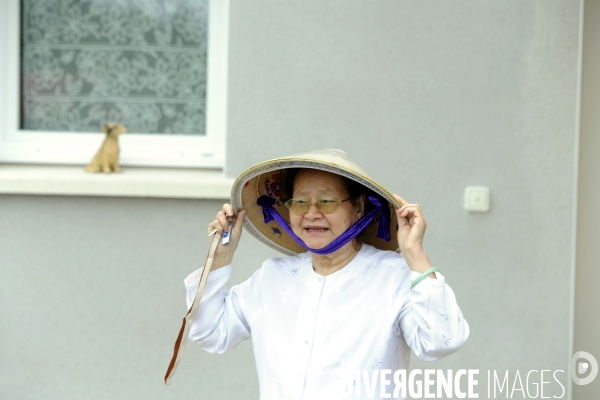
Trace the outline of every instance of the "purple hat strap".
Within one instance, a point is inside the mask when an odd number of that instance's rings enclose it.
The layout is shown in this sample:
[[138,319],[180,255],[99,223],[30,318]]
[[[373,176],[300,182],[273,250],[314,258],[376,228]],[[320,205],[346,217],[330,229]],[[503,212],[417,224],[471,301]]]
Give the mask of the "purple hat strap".
[[351,240],[357,236],[379,215],[379,222],[377,236],[387,242],[390,242],[390,211],[385,202],[374,196],[368,196],[369,202],[373,204],[375,208],[359,219],[341,235],[328,245],[321,249],[313,249],[307,246],[292,230],[285,220],[274,208],[275,200],[267,195],[263,195],[257,200],[257,204],[262,207],[265,224],[274,220],[299,244],[308,251],[318,254],[329,254],[339,249]]

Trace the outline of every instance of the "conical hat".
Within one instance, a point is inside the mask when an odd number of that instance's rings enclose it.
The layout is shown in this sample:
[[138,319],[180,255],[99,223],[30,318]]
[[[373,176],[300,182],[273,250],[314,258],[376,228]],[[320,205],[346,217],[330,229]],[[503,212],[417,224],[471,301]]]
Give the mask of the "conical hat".
[[363,185],[387,200],[390,211],[390,241],[386,242],[377,236],[378,220],[372,221],[358,237],[359,241],[372,245],[380,249],[396,251],[399,247],[397,240],[397,220],[395,209],[401,207],[390,192],[378,183],[359,165],[343,151],[334,149],[326,149],[278,158],[259,163],[249,168],[240,175],[233,184],[231,195],[231,202],[236,213],[243,208],[248,211],[243,225],[248,232],[265,244],[289,256],[307,251],[290,237],[274,220],[265,224],[262,209],[257,203],[257,199],[265,194],[275,200],[274,209],[289,223],[289,211],[284,204],[285,200],[282,189],[282,173],[285,169],[294,168],[301,168],[322,170],[346,177]]

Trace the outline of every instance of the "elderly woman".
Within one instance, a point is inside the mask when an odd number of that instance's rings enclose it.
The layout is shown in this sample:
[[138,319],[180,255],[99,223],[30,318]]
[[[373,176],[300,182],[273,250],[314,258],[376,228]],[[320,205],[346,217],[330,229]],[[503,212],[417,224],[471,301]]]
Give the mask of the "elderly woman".
[[[232,205],[226,203],[208,226],[209,235],[227,235],[228,244],[218,243],[198,313],[193,319],[188,337],[210,353],[223,353],[249,337],[252,341],[260,385],[261,399],[339,399],[343,393],[370,398],[382,398],[379,371],[390,370],[389,384],[383,391],[393,398],[402,398],[402,392],[394,391],[394,372],[407,369],[411,347],[420,359],[430,361],[437,360],[458,350],[468,338],[469,328],[445,279],[431,264],[422,246],[426,223],[420,207],[386,191],[342,151],[325,150],[260,163],[243,173],[233,186]],[[226,283],[235,264],[244,262],[233,258],[242,234],[242,225],[258,239],[291,256],[268,259],[248,280],[226,291]],[[187,277],[188,305],[192,305],[202,271],[198,270]]]

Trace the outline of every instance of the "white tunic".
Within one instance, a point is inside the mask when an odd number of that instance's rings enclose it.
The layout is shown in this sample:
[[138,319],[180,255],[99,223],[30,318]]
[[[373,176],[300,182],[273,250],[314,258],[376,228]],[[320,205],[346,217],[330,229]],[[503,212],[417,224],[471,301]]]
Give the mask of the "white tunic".
[[[342,398],[343,374],[364,370],[370,377],[373,370],[407,370],[411,347],[420,359],[430,361],[437,360],[458,350],[469,337],[469,328],[458,306],[453,292],[441,274],[436,273],[437,279],[426,278],[411,290],[411,282],[421,274],[410,270],[402,255],[363,244],[355,258],[341,270],[324,277],[313,271],[310,252],[290,257],[269,259],[246,281],[227,290],[226,283],[231,274],[231,265],[210,272],[203,297],[188,337],[210,353],[222,353],[234,347],[244,339],[251,338],[254,351],[260,387],[260,399],[308,399],[313,400]],[[186,277],[187,302],[190,307],[197,288],[201,269]],[[391,382],[386,392],[393,395],[393,378],[387,375]],[[380,398],[380,381],[376,388],[374,398]],[[358,383],[365,397],[365,381]]]

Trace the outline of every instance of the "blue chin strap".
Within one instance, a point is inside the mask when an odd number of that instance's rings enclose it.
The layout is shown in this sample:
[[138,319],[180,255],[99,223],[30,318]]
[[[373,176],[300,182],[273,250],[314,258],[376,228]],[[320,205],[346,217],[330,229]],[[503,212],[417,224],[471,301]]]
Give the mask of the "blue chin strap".
[[320,249],[314,249],[309,247],[293,232],[291,228],[285,220],[274,208],[275,200],[267,195],[263,195],[257,200],[257,204],[262,207],[265,224],[274,220],[300,245],[308,251],[318,254],[329,254],[339,249],[357,236],[379,215],[379,221],[377,237],[382,239],[386,242],[390,242],[390,211],[385,202],[374,196],[368,196],[368,201],[376,207],[358,220],[341,235],[325,247]]

